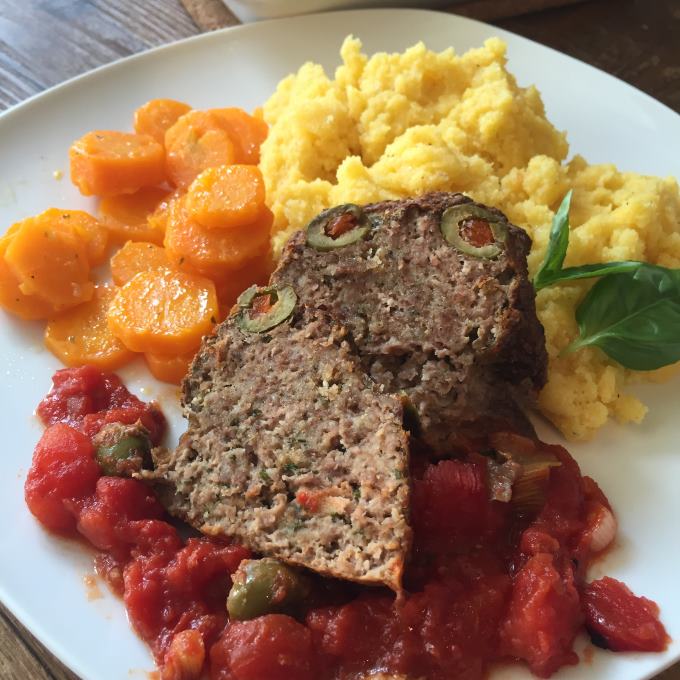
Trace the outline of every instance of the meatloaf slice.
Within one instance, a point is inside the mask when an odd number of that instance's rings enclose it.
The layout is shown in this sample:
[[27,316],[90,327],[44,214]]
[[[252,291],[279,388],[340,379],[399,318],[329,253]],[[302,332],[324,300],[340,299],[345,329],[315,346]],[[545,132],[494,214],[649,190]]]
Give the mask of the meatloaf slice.
[[547,361],[543,330],[536,316],[533,287],[528,279],[526,259],[531,239],[497,210],[476,204],[463,194],[431,193],[419,198],[385,202],[364,206],[340,206],[320,214],[308,227],[291,238],[270,281],[277,285],[293,284],[304,303],[329,312],[350,331],[365,370],[389,393],[406,393],[419,415],[424,439],[435,448],[445,447],[452,428],[463,422],[472,422],[489,412],[491,402],[529,397],[545,383]]
[[[250,289],[239,300],[245,306],[229,317],[202,345],[183,384],[183,402],[189,427],[175,451],[155,453],[155,484],[170,512],[185,519],[205,534],[234,536],[255,551],[331,576],[366,583],[384,584],[398,592],[411,535],[407,520],[408,498],[408,440],[402,426],[402,405],[397,397],[383,394],[362,368],[340,325],[297,303],[287,320],[279,307],[290,298],[291,290]],[[258,321],[267,318],[280,323],[271,329]]]

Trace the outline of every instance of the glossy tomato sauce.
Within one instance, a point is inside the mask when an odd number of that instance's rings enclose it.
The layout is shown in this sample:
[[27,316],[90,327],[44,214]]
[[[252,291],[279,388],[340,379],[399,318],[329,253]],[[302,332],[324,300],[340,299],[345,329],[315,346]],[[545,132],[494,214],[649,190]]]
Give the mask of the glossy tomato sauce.
[[[55,373],[53,388],[37,410],[47,428],[35,451],[25,487],[27,506],[47,528],[67,535],[84,537],[97,551],[97,570],[124,600],[133,626],[155,655],[163,680],[197,680],[206,669],[213,680],[312,680],[318,678],[355,678],[376,671],[435,679],[481,679],[495,660],[523,660],[538,676],[547,677],[564,665],[578,663],[572,647],[576,634],[585,627],[596,644],[612,650],[660,651],[669,642],[653,602],[636,596],[621,583],[608,577],[587,585],[583,579],[594,552],[596,520],[609,510],[609,503],[593,480],[581,475],[578,466],[563,448],[545,444],[502,431],[458,447],[454,459],[438,459],[425,451],[412,453],[412,522],[415,537],[413,555],[405,577],[406,595],[398,602],[390,591],[319,579],[314,600],[300,619],[274,613],[248,621],[228,622],[225,605],[232,574],[250,551],[233,543],[200,537],[183,540],[148,487],[133,479],[103,476],[95,459],[92,438],[105,423],[141,421],[158,444],[166,427],[159,409],[132,396],[116,376],[85,367]],[[477,452],[491,448],[521,455],[550,455],[560,463],[549,471],[537,507],[489,500],[489,469],[486,458]]]

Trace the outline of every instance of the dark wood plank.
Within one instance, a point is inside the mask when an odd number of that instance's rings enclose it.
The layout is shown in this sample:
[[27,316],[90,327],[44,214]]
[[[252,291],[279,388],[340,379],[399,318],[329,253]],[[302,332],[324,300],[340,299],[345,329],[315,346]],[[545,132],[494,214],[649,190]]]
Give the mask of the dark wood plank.
[[[591,64],[628,82],[654,97],[676,111],[680,113],[680,0],[593,0],[581,4],[499,21],[497,25],[551,47]],[[583,110],[587,112],[587,101]]]
[[4,680],[78,680],[77,676],[68,669],[29,633],[1,603],[0,605],[0,677]]
[[151,47],[200,33],[178,0],[118,0],[114,3],[107,0],[0,0],[0,111],[48,87],[98,66]]

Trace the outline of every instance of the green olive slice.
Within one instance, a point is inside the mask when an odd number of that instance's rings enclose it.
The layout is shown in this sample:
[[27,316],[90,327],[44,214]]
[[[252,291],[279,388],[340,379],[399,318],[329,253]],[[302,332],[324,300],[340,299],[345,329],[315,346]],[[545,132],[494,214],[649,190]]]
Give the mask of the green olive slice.
[[323,252],[343,247],[363,239],[371,229],[371,222],[360,206],[353,204],[344,204],[324,211],[311,221],[307,227],[307,244],[316,249]]
[[146,437],[132,436],[127,436],[110,446],[100,446],[95,453],[96,459],[104,474],[110,476],[121,476],[130,471],[139,471],[150,457],[150,443]]
[[297,295],[291,286],[275,287],[261,287],[252,286],[239,296],[237,303],[241,309],[237,316],[237,323],[242,330],[253,333],[261,333],[271,329],[287,320],[291,316],[297,301]]
[[[507,234],[507,225],[499,219],[497,215],[482,207],[472,203],[466,203],[449,207],[442,215],[440,227],[447,242],[467,254],[486,259],[495,259],[501,252],[501,244],[505,242]],[[461,235],[460,230],[466,220],[481,220],[489,224],[495,242],[486,245],[476,246],[464,239]]]
[[240,307],[249,307],[251,302],[257,293],[260,287],[255,284],[253,284],[239,295],[237,299],[237,305]]
[[309,578],[302,572],[286,565],[273,558],[265,558],[256,560],[243,560],[232,577],[233,584],[227,598],[227,609],[231,620],[246,620],[273,613],[295,614],[311,595],[311,584]]

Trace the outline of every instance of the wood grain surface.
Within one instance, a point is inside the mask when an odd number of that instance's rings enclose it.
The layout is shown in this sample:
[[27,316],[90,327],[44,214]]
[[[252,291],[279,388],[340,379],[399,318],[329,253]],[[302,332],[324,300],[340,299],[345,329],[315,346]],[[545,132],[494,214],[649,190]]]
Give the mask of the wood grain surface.
[[[0,111],[44,89],[95,67],[154,46],[200,33],[200,29],[178,0],[13,0],[0,0]],[[627,81],[680,112],[680,0],[592,0],[587,2],[495,21],[496,25],[550,46],[598,67]],[[0,680],[79,680],[26,631],[5,608],[0,605]],[[659,680],[680,680],[680,665],[658,675]],[[218,8],[215,4],[211,9],[229,23],[235,22]],[[195,6],[203,4],[203,12],[210,12],[202,0],[185,0]],[[213,16],[214,25],[223,25]]]

